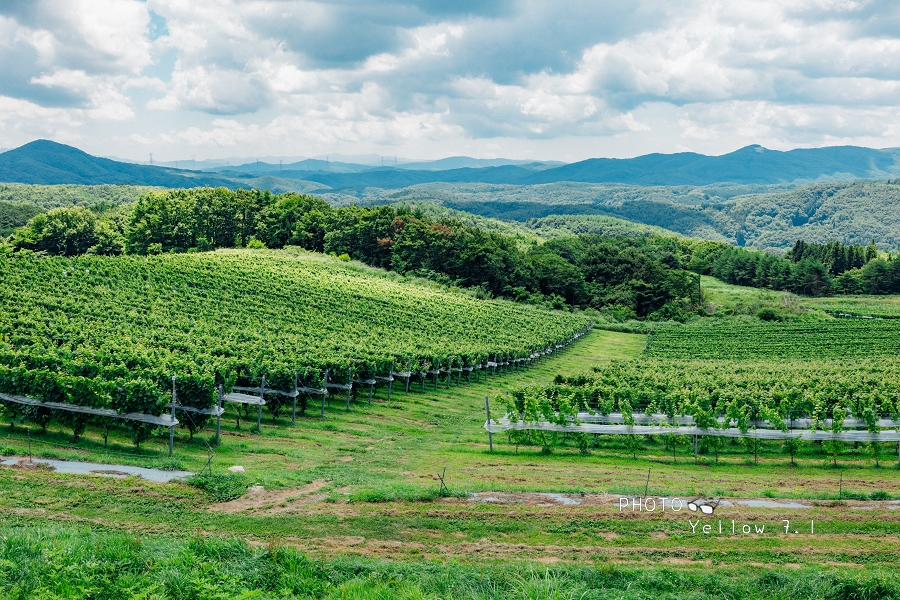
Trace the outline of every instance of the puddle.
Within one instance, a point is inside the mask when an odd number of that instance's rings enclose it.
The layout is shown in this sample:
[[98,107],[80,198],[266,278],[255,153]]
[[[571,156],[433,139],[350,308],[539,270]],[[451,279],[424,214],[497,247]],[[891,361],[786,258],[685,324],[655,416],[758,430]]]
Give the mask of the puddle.
[[477,502],[500,503],[535,503],[539,506],[551,507],[552,506],[570,506],[583,504],[581,496],[577,496],[555,493],[523,492],[503,492],[481,493],[468,493],[469,500]]
[[786,501],[780,502],[769,500],[735,500],[736,504],[753,508],[777,508],[800,509],[807,509],[812,508],[812,506],[796,502]]
[[[90,462],[68,461],[35,458],[32,462],[50,466],[57,472],[61,473],[82,474],[91,474],[117,478],[122,478],[130,476],[138,476],[149,481],[164,483],[177,479],[193,476],[194,472],[184,471],[169,471],[124,465],[94,463]],[[14,466],[24,459],[13,458],[15,459],[6,459],[0,462],[3,466]]]
[[562,494],[554,493],[538,493],[537,495],[549,498],[554,500],[564,505],[580,505],[582,500],[567,496]]

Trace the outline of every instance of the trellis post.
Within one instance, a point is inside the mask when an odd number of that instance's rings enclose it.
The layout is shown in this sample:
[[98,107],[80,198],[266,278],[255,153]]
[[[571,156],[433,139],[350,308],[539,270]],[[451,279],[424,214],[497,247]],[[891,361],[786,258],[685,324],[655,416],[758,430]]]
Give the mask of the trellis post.
[[223,402],[223,386],[221,383],[218,387],[217,416],[216,417],[216,434],[215,441],[218,446],[220,439],[220,427],[221,417]]
[[405,387],[405,391],[408,396],[409,392],[410,384],[412,374],[411,365],[411,361],[408,361],[408,365],[407,370],[408,375],[406,378]]
[[[171,415],[173,423],[175,419],[175,406],[177,398],[176,393],[176,375],[172,375],[172,402]],[[173,453],[174,437],[174,423],[168,428],[170,429],[169,446],[169,456],[171,457]]]
[[329,371],[330,370],[326,369],[324,375],[323,392],[322,396],[321,415],[324,419],[325,413],[325,406],[327,395],[327,387],[329,375]]
[[262,407],[264,402],[265,380],[265,376],[264,373],[261,377],[260,394],[260,402],[258,406],[257,433],[261,432],[261,421]]
[[[489,400],[489,396],[486,395],[485,398],[487,424],[490,428],[490,420]],[[489,444],[489,450],[491,453],[493,449],[492,442],[492,433],[488,427]]]
[[349,412],[350,408],[350,403],[352,390],[353,380],[353,370],[350,366],[349,373],[349,381],[347,393],[346,404],[346,408]]
[[[388,394],[387,399],[390,403],[392,393],[393,375],[395,369],[395,365],[393,361],[390,368],[388,386]],[[370,396],[370,403],[371,401],[371,394]]]
[[291,423],[293,427],[295,424],[296,410],[296,406],[297,398],[299,393],[298,388],[298,374],[295,370],[294,375],[293,383],[294,383],[292,403],[292,419]]

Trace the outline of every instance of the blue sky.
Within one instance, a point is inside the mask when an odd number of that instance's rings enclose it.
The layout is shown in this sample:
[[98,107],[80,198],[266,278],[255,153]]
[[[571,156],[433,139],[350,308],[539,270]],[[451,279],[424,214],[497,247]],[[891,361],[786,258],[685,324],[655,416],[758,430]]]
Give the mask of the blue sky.
[[685,1],[480,0],[411,2],[256,0],[0,0],[0,146],[10,148],[40,137],[72,144],[96,154],[146,160],[151,152],[157,160],[368,153],[424,159],[456,155],[567,160],[689,150],[718,155],[755,142],[776,149],[845,144],[900,147],[900,3],[889,1],[813,0]]

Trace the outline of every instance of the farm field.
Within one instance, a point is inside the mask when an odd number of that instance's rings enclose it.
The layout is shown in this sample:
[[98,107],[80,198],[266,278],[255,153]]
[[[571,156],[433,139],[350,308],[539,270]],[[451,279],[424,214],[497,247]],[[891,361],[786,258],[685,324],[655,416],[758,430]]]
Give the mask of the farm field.
[[[686,445],[673,452],[660,438],[643,440],[638,450],[613,436],[594,438],[584,454],[568,439],[545,455],[539,446],[516,445],[495,434],[491,453],[483,426],[486,395],[499,412],[507,391],[548,385],[558,376],[576,376],[597,367],[656,364],[643,357],[647,336],[595,330],[569,348],[522,371],[487,377],[471,384],[427,386],[425,392],[377,389],[372,405],[359,393],[347,412],[341,399],[329,400],[325,419],[307,414],[292,427],[289,418],[265,414],[258,434],[229,407],[222,421],[222,444],[213,448],[211,467],[220,487],[68,475],[25,466],[0,468],[0,578],[0,589],[9,597],[27,598],[37,581],[49,597],[70,597],[81,583],[97,590],[140,590],[147,597],[235,597],[252,590],[261,597],[457,598],[597,598],[628,594],[681,597],[686,589],[699,597],[783,597],[785,588],[809,595],[893,594],[900,584],[891,572],[896,563],[900,475],[887,449],[879,467],[864,448],[848,447],[836,460],[811,445],[798,450],[794,467],[777,442],[762,442],[755,457],[741,443],[724,444],[716,458],[704,447],[696,461]],[[190,439],[187,430],[177,429],[174,457],[167,457],[167,436],[153,435],[135,450],[125,429],[111,428],[105,444],[103,428],[89,423],[76,442],[66,426],[51,420],[45,432],[30,423],[0,427],[0,451],[9,458],[44,457],[135,465],[200,471],[209,460],[210,426]],[[682,513],[620,510],[620,497],[645,494],[651,497],[717,497],[730,502],[704,521],[714,533],[721,519],[726,534],[705,534],[697,520]],[[770,337],[774,329],[750,326],[740,334]],[[247,473],[229,479],[224,469],[240,464]],[[739,319],[718,324],[726,328],[747,325]],[[658,332],[651,352],[663,353]],[[727,535],[733,519],[737,533]],[[785,534],[784,518],[793,524]]]
[[850,357],[858,358],[884,356],[896,356],[900,350],[900,323],[893,320],[829,319],[824,320],[777,322],[765,322],[749,317],[742,319],[701,321],[685,325],[662,325],[657,327],[647,347],[648,356],[687,359],[729,359],[736,360],[802,358],[807,359],[838,359]]

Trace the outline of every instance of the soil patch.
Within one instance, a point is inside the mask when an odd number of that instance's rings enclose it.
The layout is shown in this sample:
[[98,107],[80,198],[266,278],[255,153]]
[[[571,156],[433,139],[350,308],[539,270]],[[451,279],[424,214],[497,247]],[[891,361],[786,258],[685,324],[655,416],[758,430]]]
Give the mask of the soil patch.
[[317,480],[302,487],[271,491],[259,486],[252,487],[241,497],[228,502],[211,505],[209,509],[217,512],[236,513],[245,511],[257,514],[274,514],[292,511],[311,503],[323,500],[328,495],[324,494],[315,494],[328,483],[323,480]]

